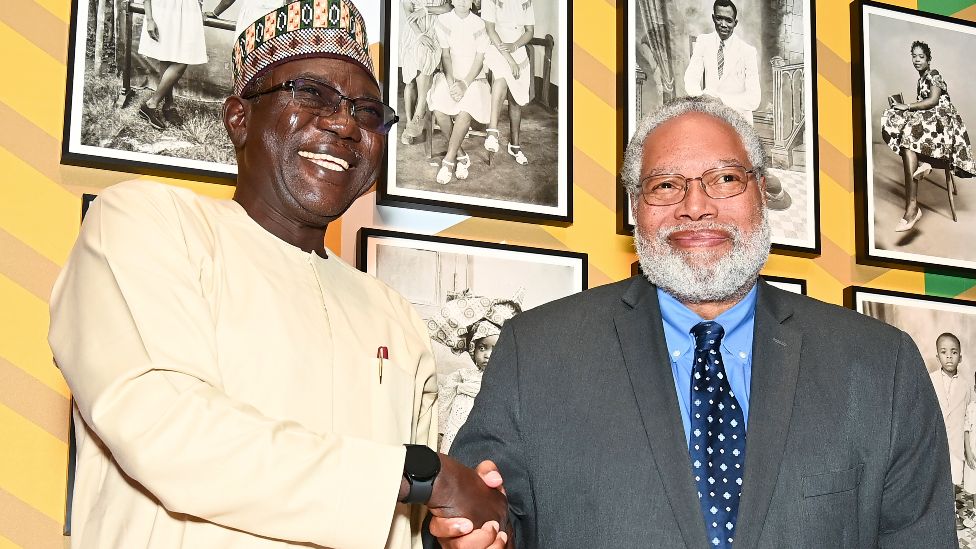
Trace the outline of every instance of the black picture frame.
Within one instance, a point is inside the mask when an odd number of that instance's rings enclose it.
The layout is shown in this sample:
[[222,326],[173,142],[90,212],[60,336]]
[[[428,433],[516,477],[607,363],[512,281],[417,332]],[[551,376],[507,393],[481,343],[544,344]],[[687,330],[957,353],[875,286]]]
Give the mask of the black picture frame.
[[421,245],[431,244],[447,249],[454,249],[454,253],[466,248],[528,257],[534,255],[542,257],[559,258],[567,264],[571,262],[575,263],[574,270],[578,271],[579,277],[578,292],[588,288],[588,253],[578,252],[493,242],[472,240],[434,235],[406,232],[368,227],[363,227],[357,233],[357,245],[356,268],[364,272],[374,274],[371,270],[370,240],[400,240],[408,242],[415,242]]
[[[158,73],[158,62],[137,52],[145,11],[143,0],[109,0],[100,14],[97,10],[98,0],[72,0],[61,159],[63,164],[114,170],[161,177],[191,178],[196,181],[232,185],[236,183],[236,154],[222,122],[223,100],[233,92],[232,48],[236,40],[235,32],[237,16],[247,3],[239,0],[218,17],[202,15],[216,6],[218,0],[201,0],[201,13],[207,58],[205,63],[189,65],[174,91],[176,109],[184,121],[180,124],[167,120],[161,131],[138,115],[140,102],[148,96]],[[382,27],[386,14],[366,3],[360,8],[374,43],[388,31]],[[96,28],[89,28],[90,12]]]
[[760,275],[760,277],[768,283],[774,286],[784,290],[803,295],[808,295],[808,285],[807,280],[800,278],[786,277],[770,275]]
[[[507,111],[503,107],[498,126],[501,131],[500,148],[490,166],[486,162],[487,152],[483,149],[484,124],[474,123],[463,143],[464,150],[471,158],[470,176],[464,181],[452,177],[450,184],[441,185],[434,182],[446,142],[441,132],[435,129],[428,112],[423,134],[406,145],[401,142],[401,134],[409,118],[402,100],[403,82],[400,59],[400,37],[404,15],[399,2],[382,0],[385,8],[384,33],[383,67],[386,72],[385,96],[401,115],[401,120],[390,133],[384,171],[377,183],[377,204],[507,220],[525,221],[560,226],[569,225],[573,219],[573,122],[572,118],[573,76],[573,36],[572,5],[558,2],[535,3],[536,14],[535,37],[530,44],[534,69],[530,102],[524,107],[522,144],[530,163],[518,167],[505,151],[510,124],[502,117]],[[544,8],[548,27],[552,26],[556,32],[547,32],[539,14]],[[551,147],[555,149],[554,164],[543,150]],[[524,124],[532,115],[537,124]],[[545,126],[554,122],[555,132]],[[518,177],[519,170],[530,175]]]
[[[764,77],[760,79],[761,101],[758,108],[749,112],[770,156],[770,173],[776,176],[791,197],[791,203],[781,202],[785,211],[770,210],[773,251],[807,257],[821,254],[820,215],[816,16],[814,0],[801,0],[803,33],[792,33],[794,14],[776,13],[764,0],[759,3],[765,11],[753,13],[744,24],[745,10],[755,8],[754,4],[738,1],[738,23],[732,37],[751,30],[748,41],[755,42],[754,35],[768,36],[770,21],[779,21],[778,41],[760,40],[757,60],[759,74],[769,70],[769,86],[763,86]],[[644,96],[657,97],[657,102],[685,93],[684,76],[697,37],[713,31],[710,15],[710,4],[689,0],[627,0],[624,8],[623,25],[624,38],[623,135],[624,150],[637,127]],[[632,234],[634,227],[629,194],[618,184],[617,195],[617,234]],[[657,70],[649,75],[638,60],[638,48],[655,58]],[[657,33],[643,33],[643,40],[637,40],[638,24],[643,28],[653,25]],[[796,74],[802,74],[801,92],[784,84],[796,82]],[[796,44],[803,45],[797,62],[786,57],[797,57]],[[649,77],[655,90],[642,89]],[[677,35],[695,29],[700,34]],[[662,67],[671,74],[670,78],[663,76]],[[785,36],[794,36],[788,45]]]
[[[446,452],[470,406],[475,395],[468,391],[456,399],[453,388],[462,383],[469,387],[489,363],[476,364],[474,325],[490,302],[504,302],[503,307],[514,314],[584,290],[587,286],[588,257],[583,253],[408,233],[363,227],[357,235],[357,268],[379,279],[401,294],[424,320],[429,335],[442,399],[452,412],[441,416],[439,450]],[[496,327],[494,336],[511,314],[485,316]]]
[[[141,84],[135,81],[146,78],[145,72],[152,62],[137,53],[137,41],[145,11],[142,2],[116,1],[107,3],[105,8],[117,12],[110,18],[103,12],[95,15],[97,29],[103,31],[103,48],[101,58],[90,58],[87,54],[97,30],[89,28],[89,11],[94,10],[95,0],[72,0],[61,160],[65,164],[166,177],[188,177],[213,183],[233,184],[237,175],[233,148],[223,129],[220,113],[221,105],[213,100],[202,101],[176,96],[176,106],[189,121],[202,123],[190,129],[169,125],[166,130],[157,130],[137,115]],[[194,87],[207,86],[208,93],[219,91],[230,94],[233,78],[229,69],[235,21],[208,17],[203,22],[209,40],[218,35],[228,44],[226,52],[215,52],[216,45],[208,47],[209,61],[202,65],[191,65],[180,81],[186,83],[194,77],[215,72],[222,76],[213,78],[227,83],[222,87],[211,82],[190,85]],[[199,134],[200,140],[180,138]],[[183,155],[177,151],[188,149],[194,152]],[[190,156],[208,156],[212,159],[195,159]]]
[[[958,181],[943,166],[936,166],[917,183],[918,204],[924,214],[910,231],[896,232],[897,222],[905,209],[905,181],[903,162],[887,145],[881,135],[881,116],[886,109],[886,96],[911,102],[912,87],[918,77],[911,63],[911,44],[917,39],[931,45],[933,68],[944,74],[953,103],[964,121],[976,122],[976,104],[967,93],[957,93],[968,83],[971,66],[968,54],[976,45],[976,23],[866,0],[851,3],[852,85],[853,92],[856,219],[856,255],[858,263],[884,267],[947,273],[971,278],[976,276],[976,257],[969,242],[976,220],[964,207],[957,211],[955,204],[968,198],[959,192]],[[873,63],[871,52],[879,51]]]

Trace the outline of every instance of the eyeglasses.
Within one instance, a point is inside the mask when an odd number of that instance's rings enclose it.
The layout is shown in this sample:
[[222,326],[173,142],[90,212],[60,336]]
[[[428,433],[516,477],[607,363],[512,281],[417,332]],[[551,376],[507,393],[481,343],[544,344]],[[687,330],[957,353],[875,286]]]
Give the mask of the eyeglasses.
[[684,199],[690,182],[698,180],[703,190],[708,197],[715,199],[721,199],[730,198],[743,193],[746,189],[750,175],[755,175],[755,168],[747,170],[743,167],[734,165],[707,170],[700,177],[688,178],[680,174],[669,174],[651,175],[640,181],[639,191],[645,203],[652,206],[665,206],[679,203]]
[[377,100],[364,97],[351,98],[343,95],[332,86],[316,80],[303,78],[285,81],[266,90],[252,93],[241,98],[248,99],[280,91],[290,91],[293,99],[300,109],[320,117],[329,117],[336,113],[344,100],[351,104],[351,115],[362,129],[375,133],[385,135],[399,119],[393,108]]

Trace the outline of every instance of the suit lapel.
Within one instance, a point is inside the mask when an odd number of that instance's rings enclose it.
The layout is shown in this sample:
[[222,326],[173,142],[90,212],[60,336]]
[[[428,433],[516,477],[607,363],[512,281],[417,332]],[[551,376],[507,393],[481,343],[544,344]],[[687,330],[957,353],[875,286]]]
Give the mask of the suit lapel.
[[651,449],[673,512],[686,546],[692,548],[707,547],[705,530],[691,469],[669,358],[667,351],[659,306],[655,289],[644,279],[636,277],[622,299],[628,306],[615,316],[615,324],[625,363]]
[[799,332],[785,326],[783,322],[792,315],[792,309],[778,298],[778,291],[760,280],[756,313],[749,415],[747,430],[746,460],[742,494],[737,522],[735,541],[736,547],[753,547],[757,545],[777,481],[789,430],[797,381],[802,338]]

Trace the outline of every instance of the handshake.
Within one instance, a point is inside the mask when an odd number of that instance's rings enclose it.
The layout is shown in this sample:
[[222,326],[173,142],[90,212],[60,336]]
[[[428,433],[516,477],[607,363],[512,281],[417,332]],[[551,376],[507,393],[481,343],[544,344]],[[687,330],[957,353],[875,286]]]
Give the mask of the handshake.
[[[514,546],[511,526],[508,520],[508,506],[501,475],[492,461],[483,461],[473,470],[444,454],[437,454],[440,460],[440,471],[436,476],[430,498],[426,504],[431,514],[430,531],[444,549],[500,549]],[[401,500],[406,496],[401,489]]]

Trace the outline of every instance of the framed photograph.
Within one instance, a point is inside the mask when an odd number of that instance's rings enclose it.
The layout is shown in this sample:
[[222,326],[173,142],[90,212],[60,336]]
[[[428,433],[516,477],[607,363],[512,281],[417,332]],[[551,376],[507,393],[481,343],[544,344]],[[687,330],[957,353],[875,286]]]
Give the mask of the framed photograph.
[[426,324],[434,353],[440,390],[440,451],[446,452],[469,412],[498,334],[505,321],[525,310],[581,291],[587,288],[587,254],[482,242],[364,228],[358,234],[357,267],[378,278],[409,300]]
[[231,55],[236,21],[202,15],[218,2],[208,0],[204,8],[195,0],[158,0],[153,3],[157,39],[151,38],[142,0],[72,0],[62,162],[134,172],[172,172],[214,177],[231,182],[237,170],[234,149],[223,127],[221,109],[233,86]]
[[895,326],[909,334],[920,350],[942,407],[948,438],[953,483],[955,487],[958,538],[962,547],[970,547],[976,540],[976,511],[973,506],[973,495],[976,491],[976,470],[965,465],[964,444],[974,445],[976,441],[966,441],[964,433],[969,430],[966,425],[976,421],[976,394],[974,390],[974,377],[976,362],[972,358],[976,351],[976,302],[859,287],[850,287],[845,290],[846,305],[861,313]]
[[385,177],[378,182],[378,203],[500,218],[528,218],[565,223],[572,222],[572,27],[570,6],[564,2],[525,0],[483,0],[476,2],[437,0],[385,1],[388,17],[384,66],[388,68],[387,95],[401,117],[390,136]]
[[[152,0],[149,19],[144,0],[72,0],[62,157],[64,163],[142,173],[183,174],[213,178],[231,184],[237,172],[235,152],[222,123],[222,104],[232,92],[234,83],[232,55],[238,18],[253,21],[270,8],[268,1],[237,0],[217,16],[212,15],[219,0]],[[382,34],[380,7],[372,2],[361,2],[359,8],[367,24],[367,32],[376,42]],[[314,0],[302,0],[306,6],[318,5]]]
[[976,272],[976,248],[969,242],[976,229],[976,198],[965,178],[976,177],[976,169],[967,124],[976,124],[976,96],[966,89],[972,73],[971,53],[976,47],[976,27],[973,23],[866,1],[852,7],[857,40],[853,45],[854,102],[859,133],[854,137],[859,176],[858,255],[866,264],[927,266],[960,271],[971,276]]
[[761,278],[770,284],[778,288],[798,294],[807,295],[807,280],[796,278],[765,275],[761,275]]
[[[813,0],[627,0],[625,21],[626,37],[626,95],[625,136],[628,142],[641,118],[667,101],[682,96],[707,94],[721,99],[751,121],[765,145],[770,158],[767,193],[774,249],[812,254],[820,253],[819,221],[816,42],[814,4]],[[634,223],[628,196],[621,187],[618,197],[620,232],[632,231]]]

